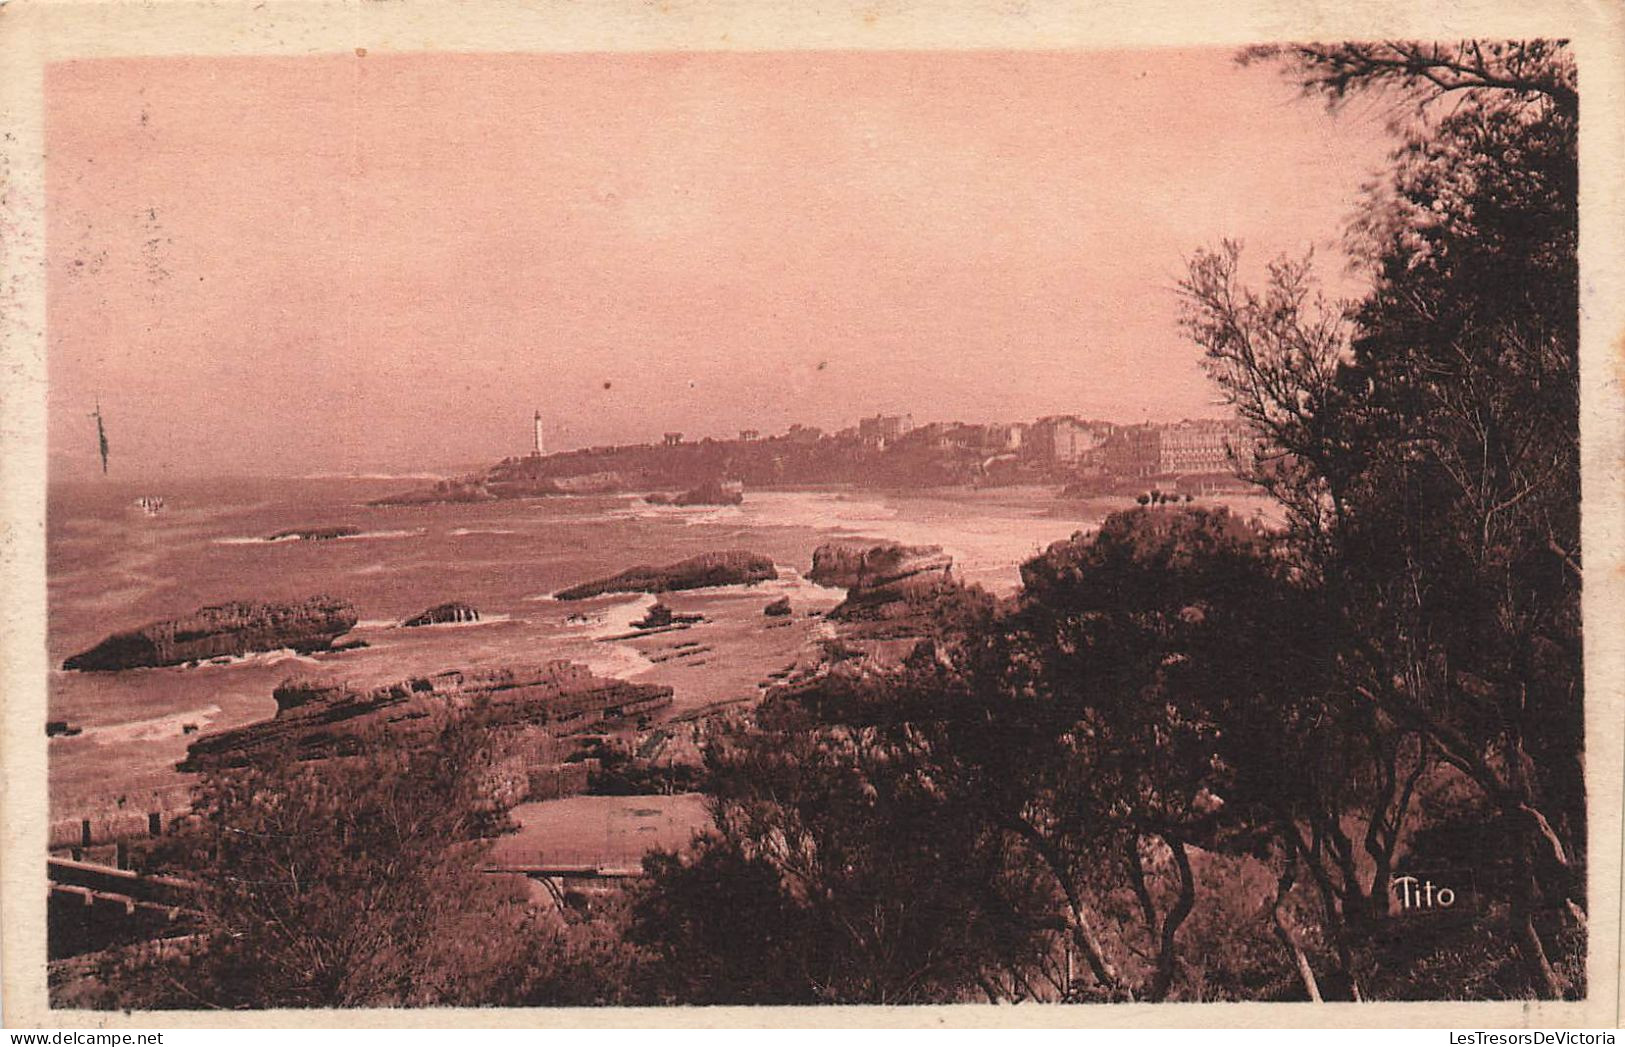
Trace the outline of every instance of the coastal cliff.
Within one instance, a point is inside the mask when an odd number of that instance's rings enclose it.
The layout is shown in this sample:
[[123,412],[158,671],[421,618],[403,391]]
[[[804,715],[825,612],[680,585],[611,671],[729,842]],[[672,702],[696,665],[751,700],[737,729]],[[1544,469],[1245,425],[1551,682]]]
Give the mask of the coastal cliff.
[[616,592],[646,592],[651,593],[718,586],[746,584],[776,579],[778,573],[771,558],[744,551],[734,550],[702,554],[664,567],[637,566],[608,578],[587,582],[560,591],[554,595],[558,600],[577,600]]
[[433,727],[452,710],[469,710],[489,728],[531,723],[565,734],[669,705],[673,694],[671,687],[637,684],[595,676],[587,667],[559,659],[544,664],[469,671],[454,670],[362,690],[355,689],[341,681],[289,678],[272,692],[279,708],[272,719],[204,736],[193,742],[178,769],[185,771],[249,765],[264,760],[314,760],[357,754],[371,741],[386,737],[390,744],[412,745],[433,738]]
[[289,648],[304,653],[328,649],[335,639],[355,627],[358,617],[350,602],[319,595],[297,603],[236,602],[205,607],[186,617],[150,623],[135,629],[110,635],[94,647],[68,658],[63,664],[65,670],[107,671],[176,665],[219,657]]

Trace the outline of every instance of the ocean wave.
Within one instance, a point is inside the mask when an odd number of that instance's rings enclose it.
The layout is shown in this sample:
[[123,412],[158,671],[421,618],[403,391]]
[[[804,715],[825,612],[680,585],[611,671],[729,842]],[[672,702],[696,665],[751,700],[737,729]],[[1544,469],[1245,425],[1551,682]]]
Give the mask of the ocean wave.
[[647,505],[648,512],[638,515],[656,518],[670,518],[689,526],[727,522],[743,522],[748,515],[742,506],[677,506]]
[[638,676],[654,668],[654,663],[636,649],[627,644],[594,644],[591,651],[572,652],[568,657],[570,661],[584,664],[597,676],[623,680]]
[[594,639],[623,634],[634,629],[633,623],[645,619],[651,609],[660,600],[656,594],[638,594],[628,599],[625,594],[614,594],[620,597],[616,603],[601,608],[584,623],[570,623],[581,625],[586,635]]
[[[600,633],[606,635],[626,631],[632,621],[642,618],[659,598],[654,594],[606,593],[580,600],[560,601],[549,591],[524,597],[527,602],[546,603],[570,609],[561,624],[567,629],[584,631],[589,635]],[[594,606],[598,601],[615,597],[616,602],[602,606]]]
[[194,725],[201,729],[207,726],[222,710],[218,704],[145,719],[83,728],[82,736],[104,744],[163,740],[183,734],[185,725]]
[[227,545],[250,545],[283,544],[309,542],[313,544],[323,544],[331,542],[344,542],[375,539],[392,539],[422,536],[427,532],[425,528],[368,531],[319,539],[311,539],[303,538],[298,535],[285,535],[276,537],[258,536],[234,536],[220,537],[213,539],[214,544]]
[[654,521],[665,520],[690,526],[734,524],[744,527],[793,527],[858,534],[876,534],[876,530],[899,520],[900,510],[880,496],[824,491],[764,491],[746,494],[742,504],[722,506],[681,506],[650,504],[639,497],[627,497],[621,504],[608,506],[578,518],[581,522],[632,520]]
[[[598,627],[607,635],[628,631],[634,621],[644,618],[652,606],[664,598],[741,596],[752,599],[786,597],[821,600],[845,598],[845,588],[821,585],[808,579],[796,567],[775,563],[779,578],[743,584],[738,583],[671,590],[663,593],[609,593],[579,601],[560,601],[551,593],[536,594],[523,598],[529,602],[539,602],[586,608],[573,611],[565,625],[580,628]],[[620,602],[603,607],[592,607],[595,600],[619,596]]]
[[846,592],[845,587],[821,585],[803,576],[797,568],[783,565],[776,565],[780,575],[777,580],[758,583],[750,592],[754,594],[768,593],[777,596],[787,596],[794,600],[803,599],[827,600],[833,598],[839,600],[845,598]]
[[400,529],[369,531],[365,531],[352,535],[345,535],[329,540],[338,541],[354,541],[372,539],[390,539],[414,537],[426,534],[426,529],[422,528],[414,529]]
[[860,530],[876,526],[893,524],[900,518],[900,510],[880,497],[838,492],[771,491],[748,495],[742,506],[751,524],[805,527],[813,529]]
[[518,533],[515,529],[493,528],[475,528],[465,527],[449,530],[448,534],[452,536],[491,535],[510,535]]
[[706,505],[684,506],[647,503],[640,497],[630,497],[619,505],[607,507],[575,518],[581,522],[606,522],[622,520],[668,520],[689,525],[699,525],[726,522],[745,522],[748,518],[745,505]]
[[444,474],[420,472],[396,473],[369,472],[367,473],[315,473],[303,475],[298,479],[315,481],[328,480],[412,481],[417,480],[437,480],[445,478]]
[[1104,512],[1088,509],[1072,517],[1050,514],[1044,509],[968,507],[944,499],[940,504],[924,498],[898,506],[875,499],[828,492],[767,492],[757,497],[755,526],[774,522],[820,530],[838,540],[846,538],[896,542],[907,545],[936,545],[953,559],[956,573],[1000,593],[1014,590],[1020,584],[1019,565],[1037,555],[1054,542],[1097,525]]
[[276,650],[251,652],[243,655],[223,656],[199,662],[194,666],[189,666],[188,671],[199,671],[211,669],[224,669],[248,665],[264,667],[274,666],[292,661],[313,665],[322,664],[309,655],[299,653],[291,648],[281,648]]
[[831,598],[844,599],[846,591],[844,587],[823,586],[804,577],[796,567],[775,564],[779,578],[743,584],[739,583],[680,589],[648,597],[644,610],[658,598],[666,596],[680,600],[685,597],[736,597],[753,600],[764,598],[774,599],[783,596],[799,599],[827,600]]

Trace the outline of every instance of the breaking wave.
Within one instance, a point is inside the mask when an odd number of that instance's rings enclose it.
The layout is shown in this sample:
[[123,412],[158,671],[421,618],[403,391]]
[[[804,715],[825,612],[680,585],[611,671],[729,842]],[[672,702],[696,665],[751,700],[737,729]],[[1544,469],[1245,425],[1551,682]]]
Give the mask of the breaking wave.
[[410,529],[377,530],[317,539],[304,538],[298,535],[287,535],[275,537],[259,536],[230,536],[213,539],[215,544],[228,545],[255,545],[300,543],[323,544],[330,542],[344,542],[375,539],[395,539],[421,536],[426,533],[424,528]]
[[82,736],[104,744],[162,740],[183,734],[185,726],[194,725],[201,730],[223,711],[218,704],[205,707],[139,720],[84,728]]

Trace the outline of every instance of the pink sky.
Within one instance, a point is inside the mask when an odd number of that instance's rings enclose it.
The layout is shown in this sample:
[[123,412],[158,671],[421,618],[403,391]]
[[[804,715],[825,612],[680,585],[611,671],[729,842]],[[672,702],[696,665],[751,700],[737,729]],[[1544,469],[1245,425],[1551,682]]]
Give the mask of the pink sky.
[[50,435],[55,476],[86,475],[96,467],[91,409],[99,396],[113,444],[114,475],[343,472],[464,466],[527,450],[534,408],[556,448],[809,424],[835,429],[873,412],[912,412],[917,419],[1014,420],[1061,412],[1128,421],[1214,413],[1196,350],[1177,332],[1172,287],[1190,250],[1226,236],[1244,239],[1254,257],[1316,245],[1333,276],[1342,262],[1334,246],[1363,182],[1381,168],[1389,143],[1375,114],[1328,115],[1266,68],[1237,69],[1226,51],[877,53],[442,55],[142,59],[61,63],[47,77]]

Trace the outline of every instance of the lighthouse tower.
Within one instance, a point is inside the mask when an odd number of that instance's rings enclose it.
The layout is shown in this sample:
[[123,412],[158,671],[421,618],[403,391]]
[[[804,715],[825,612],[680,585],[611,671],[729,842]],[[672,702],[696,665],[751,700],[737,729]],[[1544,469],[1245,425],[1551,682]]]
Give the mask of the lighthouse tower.
[[543,420],[538,409],[534,415],[534,439],[533,456],[537,457],[541,457],[544,453]]

